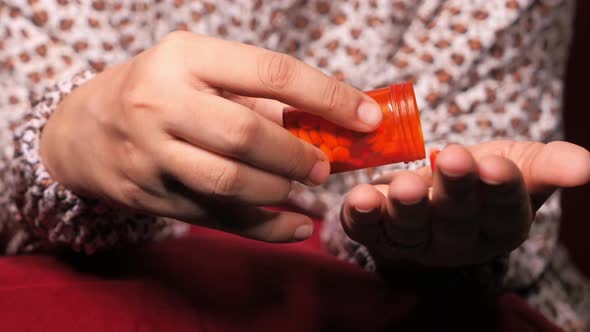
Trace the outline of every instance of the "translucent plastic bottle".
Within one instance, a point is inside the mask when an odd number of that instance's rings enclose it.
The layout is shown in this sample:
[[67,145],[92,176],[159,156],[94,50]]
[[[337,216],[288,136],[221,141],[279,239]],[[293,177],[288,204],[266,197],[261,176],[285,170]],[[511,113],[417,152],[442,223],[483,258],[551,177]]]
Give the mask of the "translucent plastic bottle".
[[425,149],[419,113],[412,85],[408,83],[393,84],[386,88],[365,92],[379,104],[383,113],[383,119],[381,125],[375,131],[368,133],[359,133],[342,128],[320,117],[291,108],[285,109],[283,113],[283,126],[296,136],[320,148],[329,157],[331,164],[331,173],[337,173],[401,162],[408,162],[425,158]]

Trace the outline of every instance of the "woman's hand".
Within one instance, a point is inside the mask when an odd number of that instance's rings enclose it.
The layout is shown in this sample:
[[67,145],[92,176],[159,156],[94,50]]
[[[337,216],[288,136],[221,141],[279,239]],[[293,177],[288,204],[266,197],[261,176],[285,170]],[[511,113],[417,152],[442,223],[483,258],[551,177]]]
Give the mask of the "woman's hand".
[[590,181],[590,152],[580,147],[566,142],[554,142],[547,144],[529,142],[495,141],[467,148],[455,145],[450,146],[440,153],[434,176],[428,167],[413,172],[405,171],[391,174],[379,180],[373,185],[361,185],[352,190],[346,198],[341,214],[344,229],[351,238],[367,246],[377,259],[391,262],[402,261],[426,267],[449,267],[482,263],[496,256],[508,253],[519,246],[526,238],[536,211],[557,187],[569,187],[583,185]]
[[44,163],[51,175],[64,186],[80,194],[139,211],[224,230],[252,238],[273,242],[295,241],[307,238],[313,230],[310,218],[292,213],[272,213],[255,207],[280,203],[286,199],[293,179],[308,184],[319,184],[325,181],[329,173],[329,163],[319,149],[298,139],[281,127],[283,103],[304,109],[358,131],[373,130],[381,120],[381,113],[377,105],[362,93],[288,56],[242,44],[214,39],[183,32],[175,32],[164,38],[160,43],[126,63],[110,68],[76,90],[63,101],[47,123],[43,133],[41,151]]

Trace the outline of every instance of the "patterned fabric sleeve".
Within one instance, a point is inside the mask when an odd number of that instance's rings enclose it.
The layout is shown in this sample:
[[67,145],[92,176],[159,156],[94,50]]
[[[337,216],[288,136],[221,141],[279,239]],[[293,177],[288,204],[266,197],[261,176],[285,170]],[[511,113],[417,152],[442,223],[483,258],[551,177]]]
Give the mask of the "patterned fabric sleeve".
[[131,243],[136,243],[152,238],[161,233],[168,221],[154,217],[132,213],[107,206],[97,201],[81,197],[68,190],[52,179],[44,167],[39,154],[39,143],[44,124],[55,109],[63,97],[95,75],[90,71],[84,71],[72,78],[50,88],[37,100],[32,103],[30,110],[24,112],[24,117],[12,127],[12,132],[14,145],[13,154],[5,154],[0,173],[3,183],[7,188],[0,193],[0,208],[6,212],[1,223],[6,244],[5,250],[7,254],[46,250],[65,247],[87,254]]

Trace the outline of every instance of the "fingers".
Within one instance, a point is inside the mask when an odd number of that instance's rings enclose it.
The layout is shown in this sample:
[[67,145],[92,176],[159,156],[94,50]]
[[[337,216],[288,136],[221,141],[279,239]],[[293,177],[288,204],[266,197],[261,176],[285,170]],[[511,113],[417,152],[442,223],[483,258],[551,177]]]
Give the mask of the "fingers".
[[218,220],[223,220],[223,222],[212,227],[228,232],[245,237],[258,240],[277,243],[286,242],[295,242],[308,239],[312,235],[314,227],[311,219],[303,215],[290,212],[281,212],[271,211],[246,205],[228,206],[220,205],[209,210],[209,215]]
[[198,78],[215,87],[223,89],[239,95],[275,99],[295,107],[313,113],[350,129],[361,131],[369,131],[375,129],[381,121],[382,113],[377,104],[369,97],[352,87],[324,74],[320,71],[290,56],[243,44],[189,34],[178,36],[185,39],[191,54],[199,54],[198,61],[188,61],[189,68]]
[[535,142],[495,141],[477,145],[471,148],[477,157],[492,154],[501,155],[515,162],[522,172],[528,189],[532,191],[539,191],[547,187],[570,187],[582,185],[590,182],[590,152],[582,147],[567,142],[557,141],[546,144]]
[[[432,184],[433,176],[431,168],[424,166],[426,167],[421,167],[413,171],[412,172],[422,178],[424,182],[430,186]],[[371,180],[371,184],[375,185],[384,184],[390,184],[393,180],[400,172],[391,172],[383,175],[372,181]]]
[[195,147],[181,140],[175,140],[165,143],[159,154],[163,157],[161,185],[165,190],[150,190],[123,180],[121,186],[121,200],[128,208],[207,227],[214,228],[246,237],[268,242],[291,242],[304,240],[311,236],[313,229],[312,221],[307,216],[286,212],[273,212],[258,208],[256,205],[272,205],[284,202],[290,191],[291,181],[273,174],[265,172]]
[[195,147],[181,140],[173,140],[165,144],[162,155],[165,162],[161,168],[166,174],[164,178],[173,178],[166,185],[168,189],[166,200],[151,200],[154,205],[151,209],[156,208],[163,216],[221,230],[245,237],[268,242],[293,242],[305,240],[313,234],[313,224],[308,217],[294,213],[269,211],[256,207],[256,205],[273,205],[284,202],[291,190],[291,181],[285,178],[252,167],[210,152]]
[[378,223],[382,217],[382,213],[385,211],[386,203],[385,196],[373,186],[367,184],[363,184],[356,187],[348,194],[344,202],[341,212],[341,219],[343,228],[349,237],[358,242],[366,244],[372,244],[376,242],[379,230]]
[[[537,194],[556,185],[565,186],[583,184],[587,179],[587,151],[573,145],[552,143],[545,145],[533,143],[495,142],[492,144],[484,144],[468,149],[454,145],[450,146],[440,153],[434,174],[427,168],[412,172],[397,172],[376,181],[373,186],[360,186],[354,189],[346,199],[342,212],[342,220],[346,231],[352,238],[372,248],[381,248],[379,253],[399,258],[409,258],[430,266],[452,266],[480,263],[515,249],[525,241],[528,234],[533,215],[529,190],[536,190]],[[575,172],[575,175],[561,175],[552,170],[540,175],[542,170],[552,166],[559,168],[563,163],[560,158],[569,158],[568,163],[571,168],[562,167],[562,172]],[[427,198],[427,184],[432,180],[432,197],[429,205]]]
[[543,146],[536,156],[532,155],[523,164],[530,164],[528,173],[524,167],[525,181],[532,198],[534,212],[538,210],[551,195],[557,187],[561,187],[566,188],[584,185],[590,182],[590,152],[579,146],[565,142],[552,142]]
[[474,248],[477,240],[478,231],[477,218],[480,206],[480,201],[478,183],[477,165],[471,153],[465,148],[452,144],[441,152],[437,161],[437,168],[433,181],[432,204],[435,208],[437,220],[432,223],[432,250],[443,248],[445,253],[450,255],[468,248]]
[[417,174],[408,171],[396,173],[391,185],[361,185],[354,188],[347,197],[344,203],[341,216],[344,229],[349,236],[356,241],[374,246],[380,246],[383,252],[388,252],[411,249],[415,251],[425,248],[428,243],[429,230],[428,199],[427,201],[428,187],[424,180]]
[[557,141],[546,144],[535,142],[495,141],[477,145],[471,148],[472,151],[477,158],[492,154],[503,156],[513,161],[521,171],[527,188],[535,204],[535,209],[539,208],[557,187],[571,187],[583,185],[590,182],[590,152],[579,146],[570,143]]
[[[317,148],[312,145],[302,141],[271,121],[247,108],[218,96],[196,92],[192,92],[193,98],[186,98],[185,102],[179,102],[180,106],[173,117],[167,120],[168,129],[172,135],[179,137],[201,148],[231,157],[265,171],[309,184],[316,184],[323,183],[329,175],[330,169],[329,163],[324,154]],[[193,125],[197,122],[204,124],[197,131]]]
[[535,212],[545,202],[557,187],[573,187],[583,185],[590,182],[590,153],[585,149],[579,146],[565,142],[552,142],[545,145],[541,145],[535,144],[534,148],[529,147],[525,144],[516,144],[512,150],[512,154],[520,155],[524,178],[533,201]]
[[521,172],[513,162],[506,158],[498,156],[489,156],[482,159],[478,162],[481,183],[482,211],[480,221],[480,235],[491,249],[491,254],[499,254],[505,252],[507,248],[511,250],[516,248],[526,239],[532,218],[532,212],[528,195]]
[[252,110],[268,119],[282,127],[283,125],[282,121],[283,119],[283,109],[290,106],[286,104],[272,99],[240,96],[226,91],[222,92],[222,97],[242,105]]
[[237,201],[254,205],[269,205],[281,203],[286,199],[291,187],[291,182],[285,178],[250,166],[239,162],[193,146],[186,142],[179,140],[170,140],[164,144],[163,148],[158,154],[161,158],[158,162],[166,177],[171,177],[186,186],[189,190],[214,200],[229,201]]
[[389,237],[405,248],[420,249],[424,249],[428,244],[430,233],[430,229],[428,199],[428,186],[424,179],[419,175],[415,173],[407,171],[403,171],[396,174],[393,180],[389,185],[387,210],[389,218],[385,223],[385,231],[389,232]]

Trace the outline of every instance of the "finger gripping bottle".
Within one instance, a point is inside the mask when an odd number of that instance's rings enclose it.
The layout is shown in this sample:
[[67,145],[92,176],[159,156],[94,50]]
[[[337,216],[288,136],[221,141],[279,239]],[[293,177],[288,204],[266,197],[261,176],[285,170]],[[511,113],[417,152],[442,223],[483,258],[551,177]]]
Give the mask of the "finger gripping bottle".
[[358,133],[338,126],[318,116],[291,108],[286,108],[283,112],[283,126],[294,135],[321,149],[331,162],[331,174],[401,162],[407,162],[424,159],[426,154],[418,109],[412,84],[408,83],[401,84],[393,84],[388,87],[371,91],[364,92],[378,103],[383,113],[382,122],[377,129],[369,133]]

